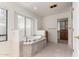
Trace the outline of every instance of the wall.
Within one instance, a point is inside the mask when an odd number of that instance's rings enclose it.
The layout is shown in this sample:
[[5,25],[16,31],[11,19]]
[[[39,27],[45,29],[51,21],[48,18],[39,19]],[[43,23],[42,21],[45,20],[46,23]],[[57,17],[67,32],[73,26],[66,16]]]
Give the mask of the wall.
[[[41,20],[41,17],[29,11],[28,11],[25,9],[19,6],[14,3],[0,3],[0,8],[7,9],[8,11],[8,41],[4,42],[0,42],[0,56],[8,56],[6,55],[11,56],[18,56],[16,55],[15,54],[15,50],[14,48],[14,52],[12,52],[14,47],[15,48],[18,46],[14,45],[14,44],[18,43],[17,39],[18,38],[13,36],[15,33],[12,34],[12,32],[18,31],[16,30],[15,29],[15,24],[14,26],[15,20],[15,14],[16,12],[22,14],[22,15],[31,16],[33,18],[37,19],[37,20]],[[42,22],[38,21],[38,24],[37,25],[39,30],[41,27],[41,25],[38,25]],[[17,32],[16,33],[17,35]],[[12,36],[11,37],[11,35],[12,35]],[[15,39],[12,39],[13,38]],[[18,54],[18,51],[17,52]]]
[[42,21],[43,26],[42,24],[43,29],[46,29],[48,32],[49,40],[50,42],[54,42],[57,43],[57,19],[66,18],[68,18],[68,30],[69,28],[68,35],[69,35],[68,38],[69,39],[68,42],[69,46],[72,47],[72,25],[71,12],[71,8],[70,10],[65,12],[53,15],[48,16],[43,18],[43,23]]
[[[78,35],[79,37],[79,2],[77,2],[75,3],[74,1],[73,6],[74,10],[73,11],[73,30],[74,28],[73,35],[73,56],[75,57],[79,57],[79,38],[77,38]],[[75,37],[75,36],[76,36],[77,37]]]

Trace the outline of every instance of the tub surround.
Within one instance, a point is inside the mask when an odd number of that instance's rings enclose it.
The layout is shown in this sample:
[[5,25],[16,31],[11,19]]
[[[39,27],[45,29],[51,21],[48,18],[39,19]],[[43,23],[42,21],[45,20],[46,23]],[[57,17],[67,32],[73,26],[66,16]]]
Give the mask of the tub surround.
[[43,37],[35,36],[29,39],[28,40],[26,43],[24,40],[23,44],[32,44],[40,41],[46,39],[46,37],[41,36]]
[[[20,42],[20,56],[23,57],[29,57],[33,56],[41,50],[47,46],[47,39],[45,31],[46,32],[45,30],[40,30],[36,32],[35,36],[32,36],[28,38],[27,39],[27,41],[25,41]],[[23,40],[26,40],[26,37],[25,39]]]
[[22,54],[19,56],[24,57],[29,57],[33,56],[41,50],[46,47],[47,43],[45,38],[43,36],[42,38],[36,41],[30,42],[22,42],[24,43],[20,45],[20,50],[21,48],[20,52],[21,50],[20,54]]

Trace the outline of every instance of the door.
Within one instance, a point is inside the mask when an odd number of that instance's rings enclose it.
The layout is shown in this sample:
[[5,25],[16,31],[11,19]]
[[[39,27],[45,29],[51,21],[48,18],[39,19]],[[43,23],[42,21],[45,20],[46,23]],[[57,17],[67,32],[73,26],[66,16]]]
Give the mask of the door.
[[73,31],[74,29],[73,34],[73,50],[74,48],[73,56],[77,56],[76,57],[78,56],[79,58],[79,3],[73,3],[73,9],[74,7],[73,14]]
[[68,40],[68,20],[63,20],[65,21],[60,21],[60,39],[63,40]]

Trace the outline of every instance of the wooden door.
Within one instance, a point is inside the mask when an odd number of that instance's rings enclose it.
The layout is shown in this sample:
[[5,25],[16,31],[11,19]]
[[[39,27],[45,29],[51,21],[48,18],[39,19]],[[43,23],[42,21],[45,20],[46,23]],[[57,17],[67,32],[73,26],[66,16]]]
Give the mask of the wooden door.
[[60,39],[63,40],[68,40],[68,21],[67,20],[65,21],[60,21]]

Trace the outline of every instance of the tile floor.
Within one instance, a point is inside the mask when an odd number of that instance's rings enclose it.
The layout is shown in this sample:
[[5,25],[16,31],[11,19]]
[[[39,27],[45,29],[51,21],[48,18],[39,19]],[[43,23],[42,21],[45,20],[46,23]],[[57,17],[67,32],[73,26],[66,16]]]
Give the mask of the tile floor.
[[34,57],[72,57],[72,50],[67,44],[63,44],[59,43],[58,44],[52,43],[48,43],[48,46],[35,55]]
[[[36,57],[72,57],[72,50],[67,44],[63,44],[59,43],[58,44],[52,43],[48,43],[47,47],[40,51],[35,55],[33,56]],[[8,57],[8,55],[0,55],[0,57]]]
[[68,40],[59,40],[58,38],[58,43],[68,44]]

